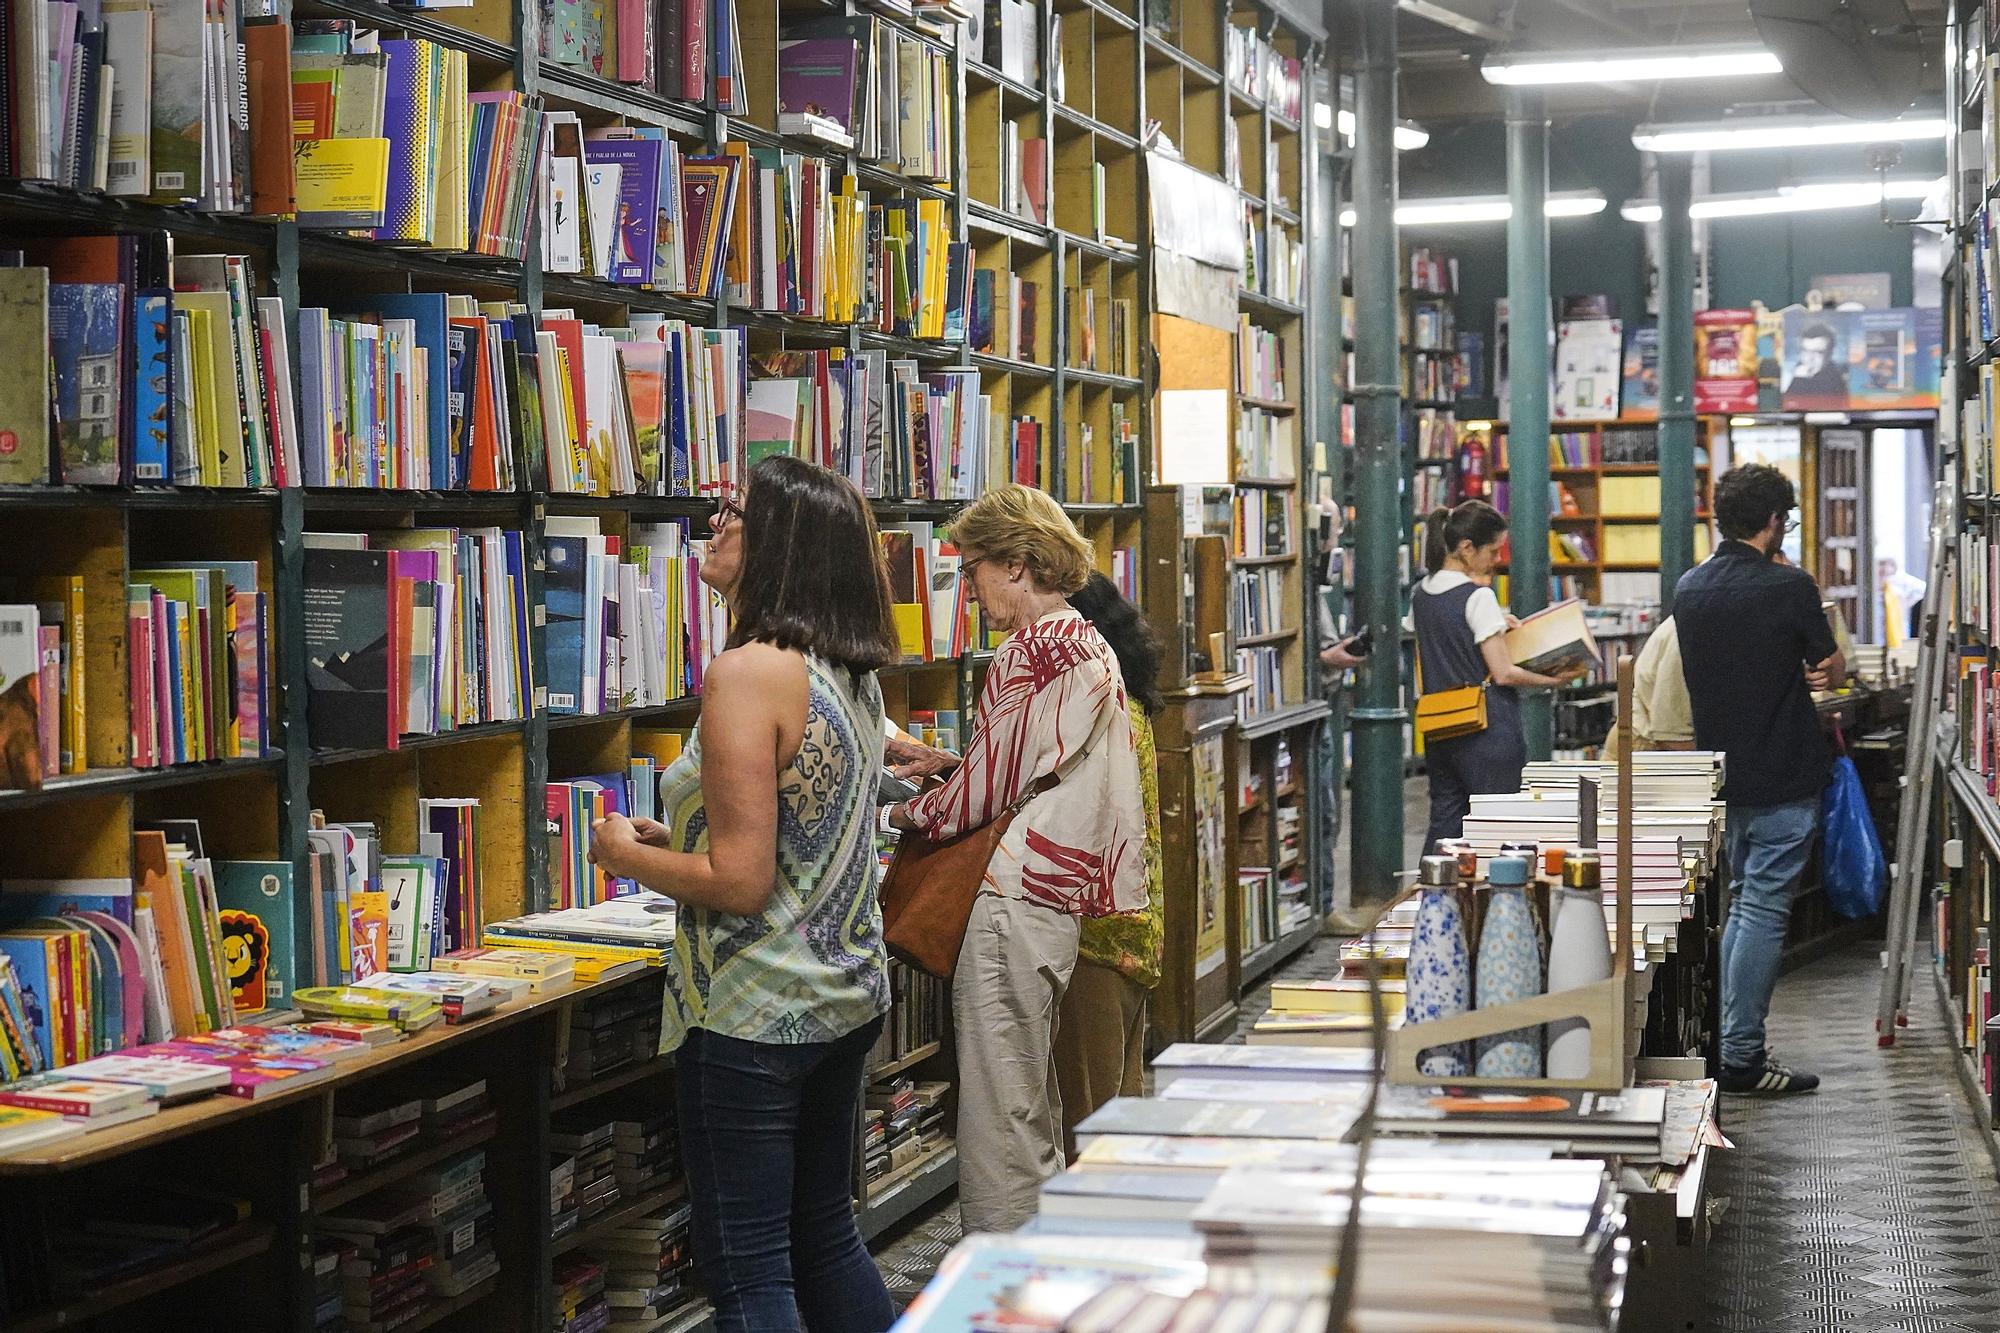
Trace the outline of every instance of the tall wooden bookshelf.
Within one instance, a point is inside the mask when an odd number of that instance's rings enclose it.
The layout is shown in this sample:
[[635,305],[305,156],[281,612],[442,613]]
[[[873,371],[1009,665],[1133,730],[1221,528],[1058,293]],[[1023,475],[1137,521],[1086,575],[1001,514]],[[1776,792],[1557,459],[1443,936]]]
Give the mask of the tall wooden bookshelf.
[[[1158,389],[1226,387],[1230,392],[1231,489],[1210,491],[1209,536],[1185,541],[1182,496],[1172,491],[1149,494],[1148,589],[1153,622],[1187,626],[1169,674],[1175,689],[1158,730],[1168,891],[1167,972],[1154,1007],[1155,1041],[1187,1039],[1226,1030],[1245,991],[1313,940],[1323,925],[1324,812],[1318,733],[1330,711],[1316,689],[1316,587],[1308,573],[1305,499],[1313,487],[1315,399],[1334,349],[1312,346],[1308,316],[1317,279],[1306,251],[1308,221],[1328,203],[1317,195],[1311,105],[1316,70],[1329,41],[1316,16],[1278,1],[1179,0],[1156,8],[1146,25],[1146,110],[1189,165],[1225,183],[1235,193],[1245,256],[1233,330],[1189,320],[1162,321],[1155,333]],[[1256,43],[1301,66],[1299,115],[1293,115],[1235,57]],[[1260,588],[1258,616],[1245,615],[1246,589]]]

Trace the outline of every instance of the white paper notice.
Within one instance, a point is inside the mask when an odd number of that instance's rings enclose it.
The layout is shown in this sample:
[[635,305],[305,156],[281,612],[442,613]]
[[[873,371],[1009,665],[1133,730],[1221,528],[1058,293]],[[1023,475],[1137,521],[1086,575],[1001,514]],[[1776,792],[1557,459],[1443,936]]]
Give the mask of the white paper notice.
[[1229,391],[1225,389],[1195,389],[1191,390],[1162,390],[1160,397],[1160,467],[1155,482],[1161,485],[1223,485],[1231,483],[1229,451]]

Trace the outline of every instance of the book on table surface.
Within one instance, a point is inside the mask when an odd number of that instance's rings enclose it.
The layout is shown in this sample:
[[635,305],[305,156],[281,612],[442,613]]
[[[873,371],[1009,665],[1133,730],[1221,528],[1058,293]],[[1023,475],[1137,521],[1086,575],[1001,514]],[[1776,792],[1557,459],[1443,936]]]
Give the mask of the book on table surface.
[[[1610,1185],[1600,1162],[1549,1161],[1488,1172],[1463,1159],[1438,1162],[1436,1170],[1368,1173],[1362,1213],[1369,1226],[1508,1233],[1536,1237],[1582,1237],[1607,1199]],[[1333,1236],[1348,1223],[1352,1173],[1277,1171],[1244,1167],[1225,1173],[1192,1215],[1197,1228],[1208,1234]]]
[[1132,1134],[1215,1137],[1240,1136],[1338,1141],[1350,1133],[1366,1088],[1356,1087],[1346,1102],[1303,1105],[1261,1105],[1250,1103],[1117,1097],[1100,1108],[1076,1127],[1079,1148],[1101,1134]]
[[172,1104],[226,1089],[230,1080],[230,1069],[216,1062],[150,1054],[142,1046],[129,1053],[107,1055],[69,1067],[67,1072],[76,1077],[137,1086],[163,1104]]
[[1090,1295],[1121,1282],[1139,1282],[1164,1293],[1190,1294],[1201,1286],[1204,1272],[1197,1243],[1148,1240],[1135,1243],[1116,1238],[977,1236],[963,1242],[949,1253],[931,1284],[912,1303],[897,1326],[899,1333],[958,1333],[969,1328],[1002,1327],[1027,1333],[1061,1333],[1067,1316]]
[[1145,1221],[1178,1221],[1187,1219],[1212,1188],[1215,1181],[1196,1172],[1129,1171],[1100,1167],[1073,1167],[1045,1181],[1040,1191],[1040,1216]]
[[64,1071],[33,1076],[0,1089],[0,1103],[90,1120],[111,1115],[150,1102],[147,1088],[129,1083],[104,1081],[72,1076]]
[[1441,1088],[1395,1086],[1382,1089],[1376,1112],[1377,1129],[1386,1132],[1545,1138],[1573,1141],[1620,1142],[1657,1148],[1665,1115],[1665,1089],[1641,1086],[1612,1094],[1570,1090],[1452,1094]]
[[[1272,989],[1271,1002],[1273,1009],[1297,1013],[1309,1012],[1341,1015],[1350,1014],[1366,1016],[1371,1013],[1370,985],[1365,977],[1340,977],[1328,979],[1274,982]],[[1382,977],[1378,986],[1384,1010],[1392,1015],[1404,1010],[1406,985],[1403,979]]]
[[0,1105],[0,1156],[43,1146],[85,1133],[84,1125],[59,1114],[8,1105]]

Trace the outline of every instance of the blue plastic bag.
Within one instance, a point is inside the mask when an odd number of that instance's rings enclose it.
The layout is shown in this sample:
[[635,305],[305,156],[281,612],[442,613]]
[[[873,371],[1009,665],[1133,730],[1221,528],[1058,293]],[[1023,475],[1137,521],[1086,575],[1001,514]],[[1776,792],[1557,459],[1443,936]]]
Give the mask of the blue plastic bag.
[[1824,837],[1823,882],[1829,904],[1839,915],[1851,919],[1872,917],[1881,910],[1886,886],[1886,862],[1857,770],[1852,760],[1843,754],[1834,759],[1831,780],[1823,796]]

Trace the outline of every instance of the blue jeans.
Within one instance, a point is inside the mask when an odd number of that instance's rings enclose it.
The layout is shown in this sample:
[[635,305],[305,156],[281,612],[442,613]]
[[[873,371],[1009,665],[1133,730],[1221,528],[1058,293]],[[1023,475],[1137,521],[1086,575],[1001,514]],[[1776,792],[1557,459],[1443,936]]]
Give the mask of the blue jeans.
[[1732,881],[1730,906],[1721,946],[1722,1017],[1721,1056],[1724,1067],[1749,1070],[1763,1064],[1765,1045],[1765,1022],[1781,962],[1795,883],[1804,870],[1817,834],[1821,801],[1818,796],[1767,806],[1730,805],[1727,810],[1727,842]]
[[690,1031],[675,1058],[682,1153],[691,1194],[693,1257],[716,1311],[718,1333],[882,1333],[896,1317],[881,1275],[860,1239],[852,1204],[864,1061],[884,1023],[881,1017],[836,1041],[793,1045],[747,1041],[700,1030]]

